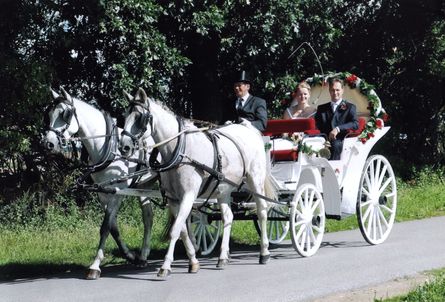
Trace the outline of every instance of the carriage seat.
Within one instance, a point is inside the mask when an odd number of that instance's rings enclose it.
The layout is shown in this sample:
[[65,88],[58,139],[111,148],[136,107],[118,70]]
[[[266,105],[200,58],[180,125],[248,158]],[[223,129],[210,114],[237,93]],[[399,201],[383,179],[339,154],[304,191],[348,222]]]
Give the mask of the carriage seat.
[[353,129],[348,130],[347,138],[348,137],[355,137],[359,136],[364,129],[366,125],[366,119],[362,117],[359,117],[358,120],[359,123],[358,128],[357,130],[351,130]]
[[[277,137],[281,137],[285,133],[303,132],[308,135],[315,135],[321,132],[316,128],[315,119],[313,118],[299,118],[297,119],[286,119],[268,120],[266,129],[262,132],[264,136]],[[295,148],[291,149],[285,150],[271,150],[271,157],[276,161],[296,161],[298,157],[298,150]]]

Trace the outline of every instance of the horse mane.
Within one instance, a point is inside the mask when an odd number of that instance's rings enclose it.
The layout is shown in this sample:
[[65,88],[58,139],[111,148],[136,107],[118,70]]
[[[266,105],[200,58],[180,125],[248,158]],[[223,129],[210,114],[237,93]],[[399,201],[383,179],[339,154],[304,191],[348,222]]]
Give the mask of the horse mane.
[[[157,105],[170,114],[176,117],[180,116],[180,115],[176,113],[167,105],[165,103],[155,99],[149,97],[149,101]],[[184,122],[184,126],[187,128],[197,128],[195,124],[191,120],[187,118],[181,117],[181,118]]]
[[84,106],[88,108],[89,110],[93,110],[99,112],[97,113],[101,113],[102,109],[97,106],[91,104],[85,101],[81,100],[76,97],[73,97],[73,102],[77,102],[80,106]]

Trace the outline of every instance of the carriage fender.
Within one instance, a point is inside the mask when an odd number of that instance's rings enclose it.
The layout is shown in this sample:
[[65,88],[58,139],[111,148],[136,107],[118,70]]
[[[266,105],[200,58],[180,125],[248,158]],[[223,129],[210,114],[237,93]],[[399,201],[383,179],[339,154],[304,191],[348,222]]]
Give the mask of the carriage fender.
[[[318,157],[313,157],[311,158],[307,158],[307,168],[311,168],[312,170],[316,169],[316,177],[315,175],[316,182],[314,182],[318,190],[323,193],[323,198],[325,209],[326,214],[331,216],[340,217],[341,211],[341,196],[338,182],[337,177],[328,160],[324,158]],[[304,180],[300,183],[303,184]]]
[[302,166],[301,169],[300,176],[298,182],[297,188],[301,186],[302,184],[309,183],[314,185],[318,191],[322,192],[323,188],[322,189],[322,184],[320,172],[319,168],[315,166]]

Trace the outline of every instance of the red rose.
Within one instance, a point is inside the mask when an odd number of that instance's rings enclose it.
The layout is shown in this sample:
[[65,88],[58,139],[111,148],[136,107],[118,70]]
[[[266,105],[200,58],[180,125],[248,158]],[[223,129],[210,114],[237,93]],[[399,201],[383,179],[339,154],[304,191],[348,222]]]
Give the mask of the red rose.
[[383,120],[381,119],[376,119],[376,127],[380,129],[381,128],[383,127]]
[[360,138],[360,140],[363,144],[366,143],[367,139],[368,138],[362,137],[364,138]]
[[382,117],[383,121],[385,122],[389,120],[389,115],[385,113]]
[[356,75],[352,74],[345,79],[348,85],[352,87],[350,88],[355,88],[356,85],[356,81],[358,80],[358,77]]
[[367,135],[368,140],[369,139],[375,136],[374,133],[369,132]]

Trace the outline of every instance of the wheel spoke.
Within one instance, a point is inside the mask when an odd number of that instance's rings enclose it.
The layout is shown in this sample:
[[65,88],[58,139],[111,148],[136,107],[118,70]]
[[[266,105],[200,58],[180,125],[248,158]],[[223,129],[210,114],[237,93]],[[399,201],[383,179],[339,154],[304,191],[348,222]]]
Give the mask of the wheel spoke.
[[304,224],[305,222],[303,220],[299,220],[301,221],[296,222],[295,227],[297,227]]
[[363,193],[367,196],[371,195],[370,194],[368,191],[369,190],[366,190],[364,186],[361,188],[362,193]]
[[370,199],[368,200],[364,201],[366,202],[361,202],[360,205],[361,208],[365,207],[369,205],[371,205],[369,204],[373,201]]
[[378,194],[379,196],[382,195],[382,194],[388,185],[392,182],[392,178],[388,178],[379,190],[379,194]]
[[214,232],[211,232],[213,231],[209,228],[206,228],[206,231],[208,236],[211,241],[212,242],[214,242],[215,241]]
[[310,232],[309,231],[310,235],[311,241],[315,243],[314,244],[315,246],[316,239],[315,235],[313,231],[313,227],[309,228]]
[[320,201],[318,198],[313,205],[311,209],[311,211],[313,214],[319,205],[320,203]]
[[382,182],[386,174],[387,168],[387,167],[388,166],[384,165],[379,178],[378,179],[378,184],[379,186]]
[[363,221],[364,222],[366,221],[369,215],[372,210],[373,206],[372,208],[372,205],[369,205],[365,211],[366,212],[362,215]]
[[370,176],[370,181],[372,186],[376,185],[375,184],[375,181],[374,176],[375,178],[374,166],[374,162],[371,162],[369,168],[370,168],[369,172]]
[[379,232],[378,231],[379,237],[380,238],[384,237],[383,236],[382,225],[381,219],[379,218],[381,218],[379,213],[381,212],[377,209],[376,214],[376,219],[375,219],[377,224],[377,228]]
[[379,158],[376,163],[374,179],[376,185],[378,185],[379,184],[378,179],[379,179],[380,169],[381,161]]
[[389,212],[391,214],[393,214],[395,211],[395,209],[388,208],[386,205],[380,205],[380,208],[382,208]]
[[[369,218],[367,222],[367,228],[366,233],[369,234],[370,234],[370,230],[373,222],[373,208],[374,207],[370,206],[367,211],[369,215]],[[364,223],[366,223],[366,219],[364,219]],[[368,211],[369,209],[369,213]]]
[[367,188],[371,188],[371,186],[368,172],[366,172],[365,175],[365,180],[367,187]]
[[295,237],[296,237],[297,241],[300,241],[300,238],[302,234],[306,227],[306,224],[302,224],[300,228],[299,228],[297,233]]
[[384,215],[381,210],[380,207],[377,209],[380,219],[381,222],[382,220],[385,226],[387,230],[389,226],[385,216]]

